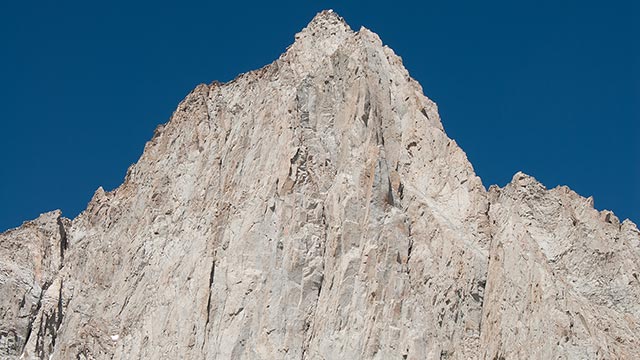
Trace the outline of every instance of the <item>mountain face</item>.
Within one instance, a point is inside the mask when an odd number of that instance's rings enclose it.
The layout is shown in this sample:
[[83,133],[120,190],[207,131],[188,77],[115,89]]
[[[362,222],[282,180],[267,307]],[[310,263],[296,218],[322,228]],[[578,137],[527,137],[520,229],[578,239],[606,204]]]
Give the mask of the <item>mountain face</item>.
[[323,11],[297,36],[294,44],[275,62],[225,84],[200,85],[183,100],[167,124],[159,126],[137,164],[131,166],[122,185],[110,193],[98,189],[84,212],[71,222],[55,210],[0,235],[0,359],[515,359],[640,359],[640,232],[629,219],[621,223],[611,212],[594,210],[592,203],[564,186],[549,190],[532,178],[519,172],[506,187],[485,189],[462,150],[445,134],[435,105],[409,75],[398,56],[365,27],[355,32],[333,11]]

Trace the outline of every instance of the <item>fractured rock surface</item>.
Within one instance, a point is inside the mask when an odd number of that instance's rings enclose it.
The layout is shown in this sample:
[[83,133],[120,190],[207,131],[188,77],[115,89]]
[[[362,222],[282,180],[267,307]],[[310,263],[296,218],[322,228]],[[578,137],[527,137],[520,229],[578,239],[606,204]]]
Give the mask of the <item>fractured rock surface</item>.
[[98,189],[86,210],[71,222],[55,211],[0,235],[0,354],[3,358],[102,359],[384,359],[640,358],[640,233],[628,219],[621,223],[612,213],[595,211],[591,203],[565,187],[548,190],[532,178],[519,172],[507,187],[485,189],[462,150],[445,134],[436,107],[403,67],[401,59],[367,28],[355,32],[335,13],[327,11],[318,14],[277,61],[225,84],[199,85],[178,107],[168,124],[159,126],[138,163],[130,168],[123,184],[111,193]]

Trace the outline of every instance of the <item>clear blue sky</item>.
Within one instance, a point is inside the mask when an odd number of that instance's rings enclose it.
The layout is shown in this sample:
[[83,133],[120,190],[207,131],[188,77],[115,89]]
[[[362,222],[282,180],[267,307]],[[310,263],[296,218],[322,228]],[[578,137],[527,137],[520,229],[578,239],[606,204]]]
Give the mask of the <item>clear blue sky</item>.
[[197,84],[231,80],[239,73],[258,68],[276,59],[317,12],[332,7],[355,29],[363,25],[373,30],[404,59],[405,66],[422,85],[427,95],[438,103],[446,131],[463,147],[486,186],[496,183],[503,187],[519,169],[532,175],[549,187],[565,184],[584,196],[594,196],[597,209],[612,209],[620,217],[640,222],[640,19],[637,1],[414,1],[298,1],[294,2],[148,1],[3,1],[0,7],[0,60],[2,140],[0,144],[0,231],[15,226],[44,212],[58,208],[69,218],[83,210],[98,185],[110,190],[120,185],[129,164],[136,162],[156,126],[167,121],[179,101]]

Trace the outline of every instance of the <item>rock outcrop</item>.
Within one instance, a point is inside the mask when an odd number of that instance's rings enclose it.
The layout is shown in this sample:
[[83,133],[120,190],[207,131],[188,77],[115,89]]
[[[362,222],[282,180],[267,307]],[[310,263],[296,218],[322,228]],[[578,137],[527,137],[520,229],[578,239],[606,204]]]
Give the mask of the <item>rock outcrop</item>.
[[70,220],[61,217],[60,211],[53,211],[42,215],[36,220],[24,223],[21,227],[0,234],[0,320],[0,358],[7,358],[27,352],[37,359],[53,351],[63,314],[63,281],[58,275],[64,261],[65,251],[67,247],[67,231],[70,226]]
[[130,168],[122,185],[109,193],[99,188],[85,211],[71,222],[55,211],[0,235],[0,354],[3,358],[86,359],[387,359],[640,358],[640,233],[633,223],[593,209],[592,203],[564,187],[548,190],[531,177],[518,173],[507,187],[485,189],[460,147],[445,134],[435,105],[409,75],[398,56],[367,28],[355,32],[333,11],[323,11],[297,36],[293,45],[275,62],[225,84],[200,85],[183,100],[167,124],[159,126],[139,161]]

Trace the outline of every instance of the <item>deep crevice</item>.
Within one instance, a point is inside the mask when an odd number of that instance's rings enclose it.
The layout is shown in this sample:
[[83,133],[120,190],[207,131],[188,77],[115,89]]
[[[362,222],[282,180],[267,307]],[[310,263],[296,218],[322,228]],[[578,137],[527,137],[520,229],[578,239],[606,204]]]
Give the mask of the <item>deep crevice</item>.
[[57,218],[57,222],[61,239],[60,240],[60,268],[61,268],[64,260],[64,256],[66,249],[67,251],[68,244],[68,240],[66,230],[61,216]]
[[45,293],[51,284],[46,282],[42,288],[41,287],[41,292],[39,296],[35,311],[31,313],[26,335],[25,338],[25,342],[23,345],[21,352],[25,352],[24,351],[33,331],[33,324],[37,317],[40,311],[42,304],[42,300]]
[[56,333],[58,328],[59,329],[62,323],[63,317],[63,280],[61,279],[59,292],[58,299],[57,310],[58,310],[56,322]]
[[392,186],[391,181],[392,180],[388,179],[388,188],[386,198],[386,200],[389,205],[394,206],[395,204],[394,199]]
[[216,262],[214,257],[211,268],[210,272],[209,281],[209,290],[207,304],[207,312],[205,326],[205,331],[210,321],[211,300],[212,294],[212,290],[215,274],[215,270]]
[[365,98],[364,102],[363,113],[361,117],[361,119],[366,127],[367,125],[368,127],[368,121],[370,116],[371,108],[370,94],[368,90],[365,94]]
[[[214,254],[214,258],[212,262],[209,279],[209,289],[207,301],[206,319],[205,322],[204,331],[205,335],[207,334],[207,330],[210,320],[211,304],[211,300],[213,289],[212,289],[215,276],[215,272],[216,262],[215,258],[216,254]],[[203,350],[207,341],[207,337],[206,335],[201,348]]]

